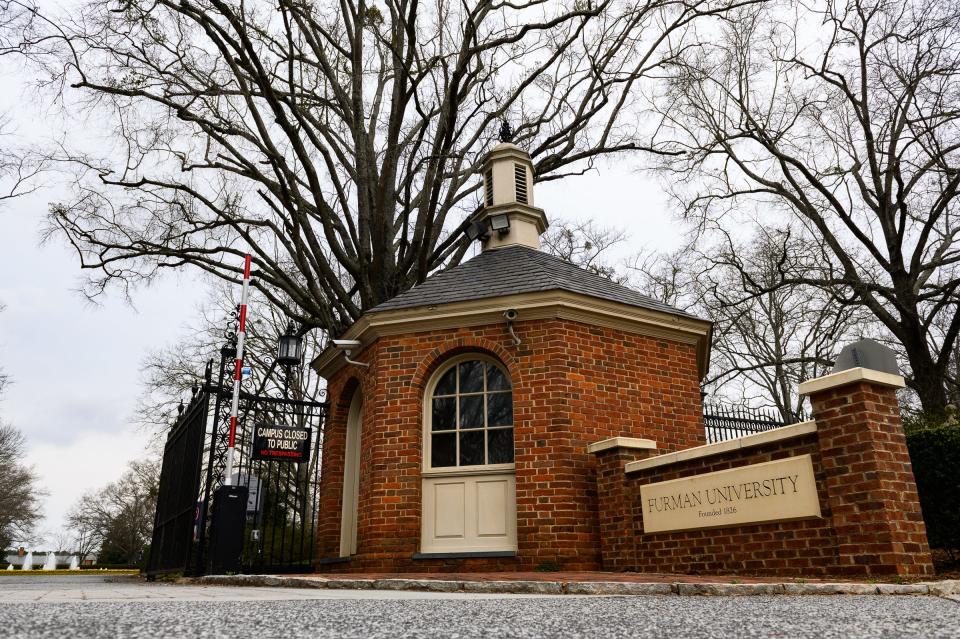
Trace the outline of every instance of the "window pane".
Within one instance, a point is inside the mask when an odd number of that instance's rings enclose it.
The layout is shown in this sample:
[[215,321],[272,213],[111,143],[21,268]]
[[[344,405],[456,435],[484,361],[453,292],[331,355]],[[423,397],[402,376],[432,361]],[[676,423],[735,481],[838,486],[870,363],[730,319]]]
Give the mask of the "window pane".
[[448,467],[456,465],[456,433],[449,433],[445,434],[433,434],[431,444],[431,463],[432,467]]
[[456,397],[448,397],[446,398],[434,398],[432,406],[432,430],[452,430],[456,428]]
[[438,383],[434,393],[436,395],[451,395],[456,393],[456,367],[453,367],[443,375]]
[[484,431],[460,432],[460,449],[459,460],[461,466],[476,465],[480,465],[484,464]]
[[460,379],[459,393],[479,392],[483,392],[483,362],[477,361],[469,361],[459,364]]
[[512,393],[507,392],[505,393],[494,393],[487,396],[488,410],[488,427],[512,425],[513,420],[512,411]]
[[488,444],[489,448],[488,461],[489,464],[510,463],[514,462],[513,431],[512,427],[507,429],[488,430]]
[[459,427],[463,429],[483,428],[484,424],[483,415],[484,406],[483,399],[483,395],[471,396],[460,397],[460,418]]
[[505,374],[496,366],[488,363],[487,366],[487,390],[510,390],[511,386],[509,381]]

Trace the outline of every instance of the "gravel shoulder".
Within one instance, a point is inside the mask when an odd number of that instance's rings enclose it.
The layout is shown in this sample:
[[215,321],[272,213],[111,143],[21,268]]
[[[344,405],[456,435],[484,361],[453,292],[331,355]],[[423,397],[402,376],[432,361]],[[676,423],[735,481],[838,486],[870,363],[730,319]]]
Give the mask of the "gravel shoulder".
[[266,601],[73,602],[58,604],[0,604],[1,636],[29,639],[55,637],[224,637],[255,636],[259,639],[310,637],[314,638],[372,639],[406,637],[428,639],[478,637],[527,638],[562,637],[566,639],[646,637],[696,639],[722,637],[755,638],[791,637],[816,639],[931,638],[959,638],[960,604],[943,598],[899,596],[709,597],[644,596],[630,597],[569,597],[526,598],[501,596],[493,599],[329,599]]
[[218,638],[222,637],[376,639],[384,638],[453,639],[473,637],[595,639],[646,637],[670,639],[735,637],[751,638],[851,639],[960,638],[960,594],[941,597],[906,595],[768,595],[758,591],[749,597],[683,596],[676,594],[621,596],[479,593],[433,591],[284,587],[151,583],[132,577],[48,577],[25,580],[0,577],[0,638],[45,639],[55,637],[99,638],[132,637]]

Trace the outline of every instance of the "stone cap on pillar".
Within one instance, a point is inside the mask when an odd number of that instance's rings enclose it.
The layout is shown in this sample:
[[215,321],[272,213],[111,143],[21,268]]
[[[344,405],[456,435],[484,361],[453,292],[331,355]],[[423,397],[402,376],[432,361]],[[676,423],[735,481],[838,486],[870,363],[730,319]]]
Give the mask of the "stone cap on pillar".
[[892,388],[902,388],[906,385],[902,376],[861,367],[856,367],[833,373],[801,383],[798,388],[800,395],[810,395],[834,388],[859,382],[864,382]]
[[836,373],[852,368],[861,367],[896,375],[899,374],[899,370],[895,352],[891,349],[871,339],[861,339],[844,347],[838,356],[832,372]]
[[613,437],[587,445],[587,449],[589,453],[594,454],[604,451],[616,448],[647,450],[656,450],[657,446],[654,440],[625,437]]

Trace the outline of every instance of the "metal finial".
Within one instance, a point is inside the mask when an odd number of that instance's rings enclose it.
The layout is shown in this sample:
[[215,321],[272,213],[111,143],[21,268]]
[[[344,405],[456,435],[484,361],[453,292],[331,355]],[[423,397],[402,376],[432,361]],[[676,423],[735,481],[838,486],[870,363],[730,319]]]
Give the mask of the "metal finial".
[[501,142],[508,143],[512,142],[514,133],[509,123],[505,117],[501,123],[499,134],[499,139]]

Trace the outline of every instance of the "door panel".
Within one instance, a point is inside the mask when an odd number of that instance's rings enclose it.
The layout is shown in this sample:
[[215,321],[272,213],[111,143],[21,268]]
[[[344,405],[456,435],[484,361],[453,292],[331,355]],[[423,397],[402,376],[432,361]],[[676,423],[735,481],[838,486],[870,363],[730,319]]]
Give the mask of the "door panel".
[[515,478],[513,473],[498,473],[461,476],[425,477],[423,481],[423,505],[421,553],[454,552],[516,551],[516,525]]
[[478,480],[476,484],[478,500],[477,509],[478,522],[477,527],[478,535],[482,537],[498,537],[505,538],[508,533],[506,516],[507,512],[507,503],[510,481],[506,478],[499,479]]
[[438,482],[433,485],[436,506],[434,510],[435,534],[437,538],[454,539],[463,539],[466,533],[465,510],[465,504],[466,486],[463,480],[451,482]]

